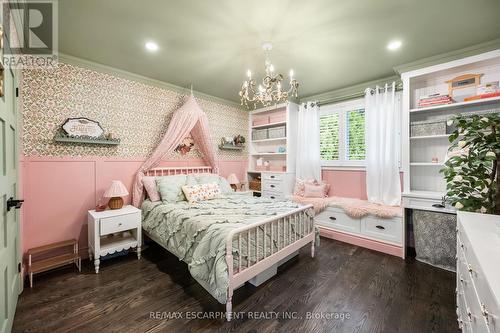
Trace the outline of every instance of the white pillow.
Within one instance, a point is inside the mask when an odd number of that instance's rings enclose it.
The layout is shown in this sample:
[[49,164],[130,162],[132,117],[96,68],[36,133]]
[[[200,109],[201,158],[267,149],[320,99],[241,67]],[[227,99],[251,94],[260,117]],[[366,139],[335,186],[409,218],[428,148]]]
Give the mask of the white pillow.
[[215,183],[207,183],[205,184],[196,185],[188,186],[182,186],[182,190],[188,202],[193,203],[195,202],[217,198],[221,195],[221,191],[219,185]]

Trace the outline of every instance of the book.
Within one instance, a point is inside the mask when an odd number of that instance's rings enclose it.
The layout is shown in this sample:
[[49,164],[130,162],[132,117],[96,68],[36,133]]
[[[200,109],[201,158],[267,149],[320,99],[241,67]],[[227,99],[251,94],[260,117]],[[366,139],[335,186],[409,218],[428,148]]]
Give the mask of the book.
[[500,92],[493,92],[495,93],[490,93],[473,96],[468,97],[464,99],[464,101],[468,101],[484,99],[498,97],[500,97]]

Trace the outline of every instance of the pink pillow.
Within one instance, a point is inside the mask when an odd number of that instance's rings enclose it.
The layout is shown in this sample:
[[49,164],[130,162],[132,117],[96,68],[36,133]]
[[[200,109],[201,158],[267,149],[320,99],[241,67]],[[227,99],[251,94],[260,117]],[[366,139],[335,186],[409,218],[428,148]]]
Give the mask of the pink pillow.
[[325,197],[325,190],[326,186],[325,184],[317,185],[310,184],[306,183],[304,187],[304,197],[309,198],[321,198]]
[[328,197],[328,195],[330,188],[330,184],[324,183],[322,182],[320,183],[315,180],[309,179],[311,180],[305,180],[298,178],[297,177],[295,185],[294,192],[293,194],[297,196],[305,197],[305,186],[306,184],[313,185],[323,185],[323,191],[324,189],[323,197]]
[[150,176],[144,176],[142,180],[143,184],[145,188],[149,198],[152,202],[158,201],[162,200],[156,186],[156,177]]

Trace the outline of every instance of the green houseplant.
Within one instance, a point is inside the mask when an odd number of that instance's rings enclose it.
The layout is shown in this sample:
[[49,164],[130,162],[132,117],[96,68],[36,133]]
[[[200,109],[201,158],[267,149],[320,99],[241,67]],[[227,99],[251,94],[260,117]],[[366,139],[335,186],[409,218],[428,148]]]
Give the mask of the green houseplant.
[[449,140],[452,144],[449,150],[449,158],[445,163],[445,167],[441,170],[447,183],[447,200],[459,210],[495,214],[500,215],[500,116],[497,112],[483,115],[458,116],[448,122],[449,126],[456,125],[456,130],[450,135]]

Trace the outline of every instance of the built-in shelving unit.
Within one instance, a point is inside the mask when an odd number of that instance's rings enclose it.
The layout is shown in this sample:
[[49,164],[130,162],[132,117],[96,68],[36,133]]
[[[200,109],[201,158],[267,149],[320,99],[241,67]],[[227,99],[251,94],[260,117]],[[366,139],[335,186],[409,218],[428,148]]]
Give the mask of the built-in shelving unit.
[[[448,85],[447,81],[464,74],[482,74],[481,84],[500,80],[500,49],[490,52],[404,73],[401,76],[403,83],[403,133],[402,137],[403,151],[403,156],[402,160],[404,177],[403,203],[412,208],[419,207],[435,211],[452,212],[454,207],[438,208],[434,200],[442,198],[446,192],[446,185],[443,174],[439,172],[443,167],[450,144],[448,139],[452,129],[446,128],[446,120],[458,114],[469,114],[500,111],[500,97],[467,101],[456,101],[450,104],[418,108],[418,102],[421,96],[437,93],[442,94],[448,94]],[[413,133],[410,127],[427,123],[440,123],[439,130],[423,131],[419,130]],[[429,204],[421,204],[419,200],[429,200]]]
[[[291,102],[287,102],[282,104],[255,110],[250,112],[249,123],[249,140],[248,144],[249,158],[247,175],[248,181],[257,178],[265,179],[267,175],[271,182],[276,181],[279,177],[279,183],[273,184],[274,189],[279,188],[281,193],[280,197],[285,194],[289,194],[295,180],[295,154],[298,111],[298,105]],[[265,196],[268,191],[254,191],[254,193]],[[266,168],[262,165],[259,169],[258,161],[270,165]],[[274,197],[274,193],[270,194]]]

